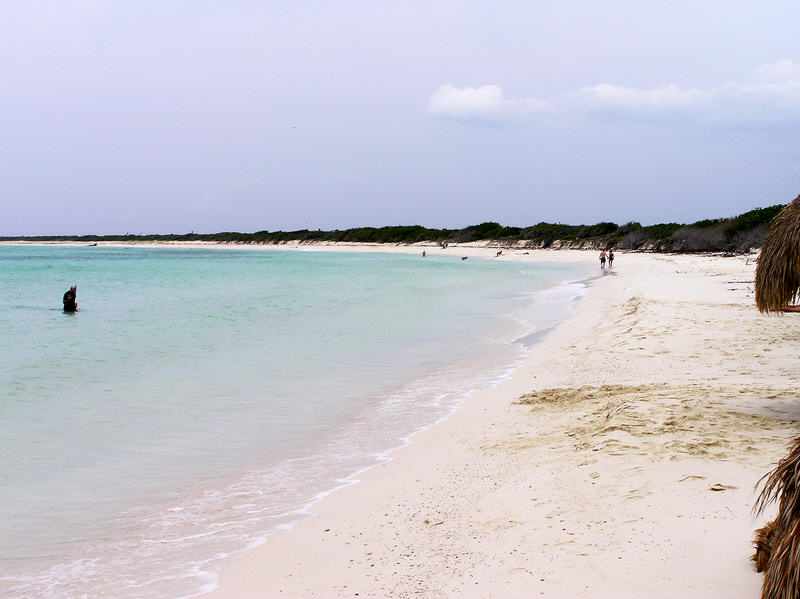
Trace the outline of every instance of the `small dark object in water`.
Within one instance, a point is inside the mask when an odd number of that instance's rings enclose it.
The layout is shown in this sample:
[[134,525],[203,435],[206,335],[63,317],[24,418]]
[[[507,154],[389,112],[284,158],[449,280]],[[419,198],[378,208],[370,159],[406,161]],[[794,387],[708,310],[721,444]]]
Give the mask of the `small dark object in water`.
[[463,261],[467,260],[468,258],[468,256],[462,256],[461,259]]
[[76,296],[77,292],[76,286],[72,286],[63,296],[63,308],[64,312],[75,312],[77,308]]

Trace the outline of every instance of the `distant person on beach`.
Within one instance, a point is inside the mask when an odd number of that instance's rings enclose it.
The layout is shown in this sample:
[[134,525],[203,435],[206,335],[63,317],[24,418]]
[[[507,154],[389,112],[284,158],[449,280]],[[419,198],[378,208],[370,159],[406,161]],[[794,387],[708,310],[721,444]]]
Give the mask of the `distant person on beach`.
[[501,251],[503,250],[501,250],[496,253],[496,257],[497,257],[501,256],[503,252]]
[[606,253],[605,251],[601,251],[600,258],[599,256],[601,267],[602,268],[600,269],[605,268],[606,260]]
[[614,257],[613,249],[609,249],[608,254],[608,263],[609,269],[612,268]]
[[422,255],[422,257],[426,257],[426,252],[427,251],[423,250]]
[[64,312],[74,312],[77,310],[76,295],[77,293],[76,286],[72,286],[63,296],[63,308]]

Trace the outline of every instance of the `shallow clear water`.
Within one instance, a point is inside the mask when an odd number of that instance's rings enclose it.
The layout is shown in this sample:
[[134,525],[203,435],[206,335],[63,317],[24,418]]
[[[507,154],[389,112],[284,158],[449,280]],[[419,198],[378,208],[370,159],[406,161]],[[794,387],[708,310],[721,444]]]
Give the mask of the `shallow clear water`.
[[[6,303],[0,310],[0,331],[6,355],[0,365],[0,590],[3,596],[82,597],[177,597],[212,586],[219,561],[305,516],[307,505],[377,462],[416,431],[447,415],[468,390],[496,383],[525,353],[523,340],[565,318],[593,263],[574,266],[404,255],[226,249],[132,248],[65,246],[0,246],[0,279]],[[60,296],[73,282],[78,284],[78,313],[63,314]]]

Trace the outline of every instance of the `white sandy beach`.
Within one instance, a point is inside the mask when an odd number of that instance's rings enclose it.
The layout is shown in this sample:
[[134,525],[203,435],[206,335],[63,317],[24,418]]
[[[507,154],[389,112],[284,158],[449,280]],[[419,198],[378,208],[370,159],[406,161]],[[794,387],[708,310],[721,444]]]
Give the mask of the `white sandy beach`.
[[[752,530],[764,520],[751,516],[755,483],[785,453],[788,443],[800,430],[796,357],[800,328],[798,315],[761,316],[752,303],[753,256],[724,257],[618,254],[613,273],[594,282],[573,316],[533,348],[526,362],[502,385],[470,394],[456,413],[392,454],[394,460],[363,473],[358,484],[339,490],[313,506],[313,516],[236,559],[222,572],[220,585],[209,598],[298,597],[703,597],[750,598],[758,596],[761,578],[750,563]],[[519,259],[573,260],[587,257],[579,252],[514,251]],[[450,248],[449,253],[493,254],[495,250]]]

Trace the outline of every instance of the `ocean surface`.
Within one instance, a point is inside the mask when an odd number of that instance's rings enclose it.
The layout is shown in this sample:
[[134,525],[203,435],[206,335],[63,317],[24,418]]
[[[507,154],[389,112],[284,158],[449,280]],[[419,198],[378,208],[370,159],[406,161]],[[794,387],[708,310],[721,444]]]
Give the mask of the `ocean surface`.
[[[4,299],[0,314],[0,337],[4,353],[0,373],[0,597],[172,598],[190,596],[213,588],[224,560],[308,516],[313,503],[340,486],[352,484],[364,469],[391,458],[390,450],[406,443],[413,434],[446,417],[471,390],[497,385],[519,362],[536,337],[568,316],[594,268],[594,260],[572,265],[394,254],[224,249],[0,245],[0,278]],[[71,284],[77,284],[78,313],[62,312],[61,297]]]

